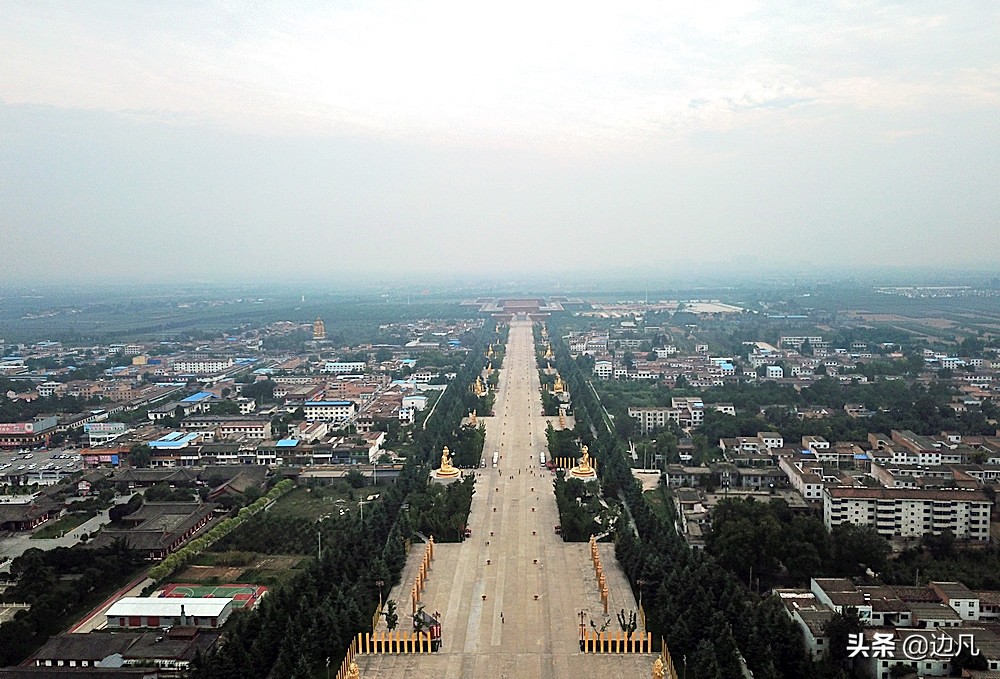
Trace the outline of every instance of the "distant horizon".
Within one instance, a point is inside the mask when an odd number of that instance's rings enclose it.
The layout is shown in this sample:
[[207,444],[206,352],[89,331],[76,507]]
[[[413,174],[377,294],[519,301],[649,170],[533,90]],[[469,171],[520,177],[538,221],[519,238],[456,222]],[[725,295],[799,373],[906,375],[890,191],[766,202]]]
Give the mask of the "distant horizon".
[[0,298],[9,290],[50,289],[66,290],[83,284],[92,290],[131,288],[232,288],[250,290],[277,288],[286,293],[296,287],[306,291],[338,286],[345,292],[396,289],[400,287],[455,287],[483,291],[475,294],[509,294],[508,289],[520,287],[546,289],[550,295],[571,294],[573,289],[599,289],[609,287],[627,287],[676,289],[698,287],[820,285],[920,286],[945,285],[986,285],[1000,278],[1000,264],[985,264],[980,267],[881,266],[876,268],[866,266],[826,268],[806,267],[799,269],[786,266],[739,267],[732,271],[723,266],[698,267],[692,264],[675,264],[670,267],[671,274],[664,273],[661,267],[650,267],[645,270],[635,267],[603,269],[595,271],[575,270],[514,273],[464,273],[377,271],[368,276],[357,274],[338,276],[287,276],[229,277],[214,280],[209,277],[149,275],[111,281],[105,276],[71,278],[64,280],[5,280],[0,272]]

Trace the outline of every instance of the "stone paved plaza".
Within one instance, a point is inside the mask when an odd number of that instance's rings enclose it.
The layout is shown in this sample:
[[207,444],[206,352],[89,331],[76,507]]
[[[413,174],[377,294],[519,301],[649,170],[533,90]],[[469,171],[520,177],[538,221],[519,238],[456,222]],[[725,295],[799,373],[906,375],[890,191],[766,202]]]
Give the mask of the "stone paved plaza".
[[[363,679],[403,678],[466,679],[482,677],[520,679],[560,679],[596,676],[649,677],[655,655],[585,655],[579,651],[578,634],[581,610],[600,627],[605,621],[586,543],[565,543],[553,531],[559,521],[552,484],[554,476],[539,465],[539,453],[545,450],[545,425],[554,418],[542,418],[531,322],[515,321],[512,325],[493,416],[479,418],[486,425],[485,468],[479,469],[469,522],[473,537],[460,544],[439,544],[422,601],[428,613],[440,613],[443,631],[441,652],[422,655],[360,655],[357,659]],[[617,630],[616,610],[638,608],[614,557],[612,545],[599,546],[610,588],[609,631]],[[423,545],[415,544],[401,582],[388,596],[399,602],[400,629],[407,630],[413,576],[423,553]],[[491,468],[492,452],[500,452],[499,469]]]

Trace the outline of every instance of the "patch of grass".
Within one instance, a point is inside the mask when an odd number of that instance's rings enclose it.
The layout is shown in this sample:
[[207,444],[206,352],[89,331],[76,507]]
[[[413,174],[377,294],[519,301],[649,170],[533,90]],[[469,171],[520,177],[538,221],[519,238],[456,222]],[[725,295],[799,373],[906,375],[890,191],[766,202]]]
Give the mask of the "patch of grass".
[[95,516],[97,512],[86,512],[77,514],[69,514],[58,519],[52,522],[48,522],[31,535],[29,539],[47,539],[60,537],[76,528]]
[[[271,508],[268,512],[270,516],[285,518],[300,518],[310,521],[315,521],[328,515],[338,516],[340,509],[357,509],[356,500],[364,497],[365,489],[354,490],[345,482],[338,481],[328,486],[297,488],[283,495]],[[379,492],[369,488],[367,492]]]
[[258,555],[253,552],[228,551],[226,552],[204,552],[198,555],[191,561],[191,565],[216,566],[247,566],[253,563]]
[[665,523],[670,524],[673,522],[672,513],[668,503],[669,502],[662,487],[658,487],[644,492],[643,497],[655,514]]
[[309,559],[307,558],[300,560],[291,567],[279,569],[280,568],[257,567],[248,569],[241,573],[239,582],[248,582],[269,587],[274,587],[282,584],[293,578]]

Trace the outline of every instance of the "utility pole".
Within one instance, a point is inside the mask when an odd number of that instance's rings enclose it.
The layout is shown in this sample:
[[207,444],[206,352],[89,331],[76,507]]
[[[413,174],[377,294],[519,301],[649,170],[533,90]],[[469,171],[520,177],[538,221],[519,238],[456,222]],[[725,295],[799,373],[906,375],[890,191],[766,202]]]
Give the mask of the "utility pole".
[[322,548],[321,537],[322,535],[320,530],[317,530],[318,548],[318,560],[322,560]]

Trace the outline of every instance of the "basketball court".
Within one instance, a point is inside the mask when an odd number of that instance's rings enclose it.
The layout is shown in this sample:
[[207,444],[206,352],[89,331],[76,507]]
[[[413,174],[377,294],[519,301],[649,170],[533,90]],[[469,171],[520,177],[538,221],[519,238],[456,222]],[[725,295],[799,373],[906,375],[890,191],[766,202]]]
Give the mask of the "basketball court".
[[230,598],[234,600],[233,608],[253,608],[257,603],[267,592],[267,587],[250,584],[237,584],[209,585],[173,583],[164,587],[157,595],[161,597],[186,598]]

